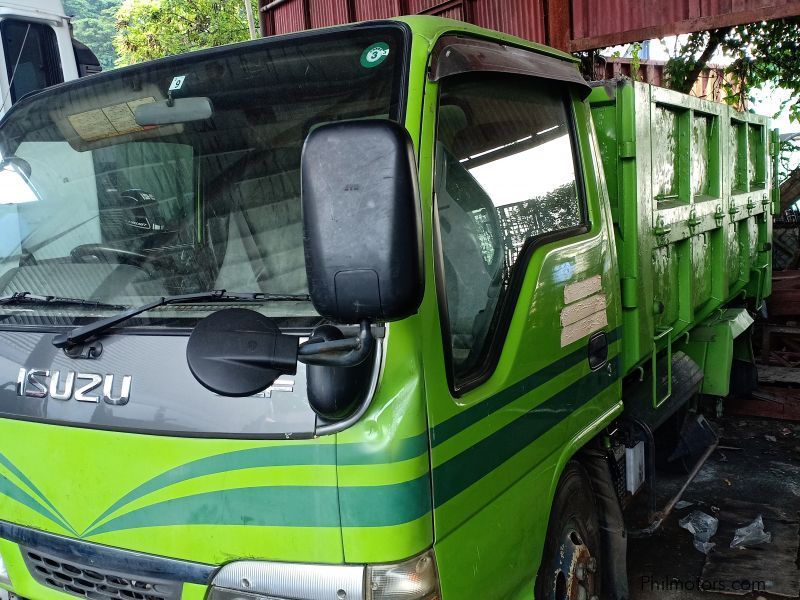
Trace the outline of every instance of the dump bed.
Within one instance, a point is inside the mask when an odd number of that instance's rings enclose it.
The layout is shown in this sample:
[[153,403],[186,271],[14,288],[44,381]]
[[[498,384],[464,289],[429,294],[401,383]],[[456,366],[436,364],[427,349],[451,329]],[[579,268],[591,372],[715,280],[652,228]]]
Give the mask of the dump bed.
[[735,111],[730,107],[639,82],[614,79],[595,88],[589,98],[608,186],[619,255],[624,328],[622,358],[624,374],[653,355],[655,349],[670,347],[675,340],[687,341],[691,336],[684,335],[700,325],[713,332],[713,323],[729,318],[728,329],[734,333],[747,325],[744,311],[720,311],[732,306],[759,308],[770,291],[772,212],[777,200],[773,187],[773,155],[778,146],[767,117]]

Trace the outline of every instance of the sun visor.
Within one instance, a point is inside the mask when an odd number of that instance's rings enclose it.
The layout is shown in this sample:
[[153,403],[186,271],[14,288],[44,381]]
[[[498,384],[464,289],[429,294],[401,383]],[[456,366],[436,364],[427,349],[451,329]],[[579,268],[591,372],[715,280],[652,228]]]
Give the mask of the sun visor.
[[166,99],[164,95],[154,84],[139,86],[134,90],[120,87],[118,82],[114,81],[110,86],[104,83],[92,85],[77,86],[67,92],[63,102],[57,108],[50,111],[49,115],[63,137],[76,150],[85,151],[126,142],[141,141],[152,138],[181,133],[183,129],[183,124],[141,126],[135,121],[134,114],[137,106]]
[[471,72],[493,72],[519,74],[560,81],[575,86],[582,99],[588,96],[591,90],[590,86],[582,77],[575,63],[532,51],[487,41],[453,36],[444,36],[437,42],[430,70],[430,79],[436,81],[451,76]]

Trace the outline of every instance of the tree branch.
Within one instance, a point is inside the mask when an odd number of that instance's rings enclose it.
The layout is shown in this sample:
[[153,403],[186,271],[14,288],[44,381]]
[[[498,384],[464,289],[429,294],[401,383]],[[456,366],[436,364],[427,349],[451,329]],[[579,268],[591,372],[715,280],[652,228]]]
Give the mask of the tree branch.
[[718,29],[712,30],[705,48],[699,57],[694,63],[692,68],[687,74],[678,91],[689,94],[705,67],[727,35],[732,31],[732,27]]

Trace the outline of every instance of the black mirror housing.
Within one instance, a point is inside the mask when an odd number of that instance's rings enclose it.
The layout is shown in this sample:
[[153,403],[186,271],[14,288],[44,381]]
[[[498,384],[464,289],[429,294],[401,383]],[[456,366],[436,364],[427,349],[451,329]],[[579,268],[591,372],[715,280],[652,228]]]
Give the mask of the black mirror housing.
[[399,124],[388,120],[359,120],[323,125],[312,131],[305,140],[301,161],[302,183],[301,190],[306,268],[312,302],[320,315],[346,322],[358,322],[364,319],[390,321],[410,316],[418,310],[423,294],[423,250],[421,213],[414,151],[409,135]]

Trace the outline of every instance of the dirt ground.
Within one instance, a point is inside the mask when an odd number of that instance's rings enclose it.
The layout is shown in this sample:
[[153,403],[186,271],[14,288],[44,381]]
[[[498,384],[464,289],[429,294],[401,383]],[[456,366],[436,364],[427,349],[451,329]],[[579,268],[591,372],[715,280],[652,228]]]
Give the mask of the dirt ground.
[[[694,599],[715,600],[796,598],[800,597],[800,569],[798,559],[798,512],[800,508],[800,424],[774,420],[725,417],[715,422],[720,429],[720,449],[714,452],[684,494],[683,499],[695,504],[673,512],[658,531],[650,537],[629,539],[629,583],[632,600],[677,600]],[[696,509],[719,517],[719,530],[711,540],[716,544],[707,557],[694,547],[692,534],[678,526],[678,520]],[[740,550],[729,548],[735,528],[755,518],[762,513],[766,531],[773,533],[773,542]],[[680,478],[661,477],[659,485],[659,510],[677,492],[683,482]]]

